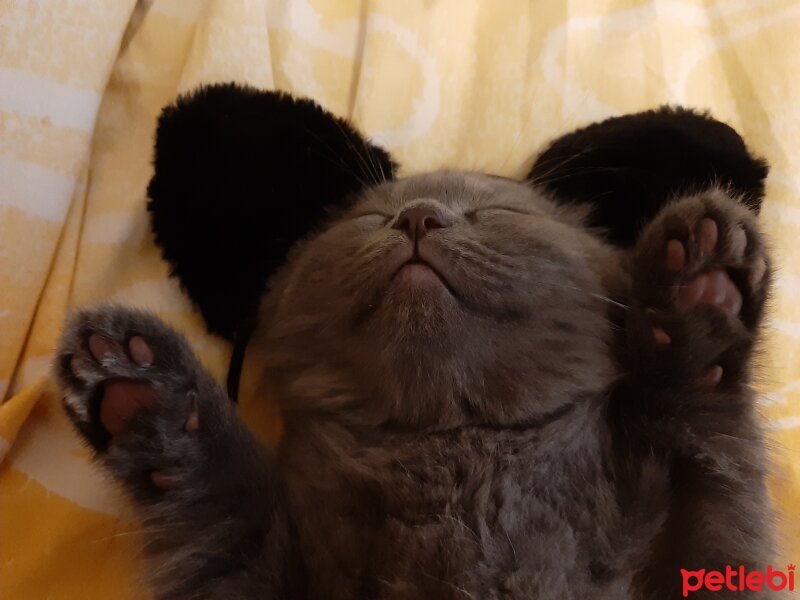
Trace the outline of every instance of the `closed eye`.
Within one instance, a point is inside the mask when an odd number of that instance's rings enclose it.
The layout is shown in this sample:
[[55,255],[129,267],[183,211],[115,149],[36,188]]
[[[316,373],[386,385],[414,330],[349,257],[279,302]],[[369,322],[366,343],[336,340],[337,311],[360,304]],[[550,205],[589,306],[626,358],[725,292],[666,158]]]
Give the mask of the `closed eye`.
[[395,216],[379,212],[363,212],[354,214],[351,216],[350,220],[354,221],[358,221],[362,223],[380,227],[387,225]]
[[514,207],[502,206],[484,206],[482,207],[470,210],[464,213],[465,217],[471,222],[475,222],[480,214],[484,214],[486,213],[490,214],[494,212],[499,213],[508,213],[519,214],[528,216],[532,216],[538,213],[532,211],[528,211]]

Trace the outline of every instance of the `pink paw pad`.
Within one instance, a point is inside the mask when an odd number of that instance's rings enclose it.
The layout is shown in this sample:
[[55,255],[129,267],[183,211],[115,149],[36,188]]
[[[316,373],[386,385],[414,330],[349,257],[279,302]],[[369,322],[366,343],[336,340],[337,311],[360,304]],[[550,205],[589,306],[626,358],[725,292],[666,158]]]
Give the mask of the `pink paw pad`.
[[[720,309],[732,316],[737,316],[741,310],[743,299],[740,291],[724,268],[715,268],[696,275],[688,282],[675,286],[674,294],[676,307],[684,312],[701,305],[709,305]],[[714,252],[719,239],[719,231],[716,221],[705,217],[696,225],[692,234],[692,240],[696,246],[697,258],[702,259]],[[668,270],[676,272],[682,270],[687,265],[687,251],[683,243],[675,238],[667,242],[665,256],[665,266]],[[746,235],[743,229],[739,228],[732,231],[730,243],[732,251],[736,254],[743,254],[747,243]]]
[[[100,419],[107,432],[113,436],[127,432],[129,421],[141,410],[155,410],[158,406],[158,393],[151,383],[129,379],[113,379],[106,383],[100,408]],[[92,358],[99,362],[110,357],[118,357],[124,354],[123,348],[116,342],[95,333],[88,338],[88,347]],[[127,354],[136,365],[143,368],[152,366],[155,357],[153,352],[142,336],[132,336],[127,345]],[[196,431],[199,427],[196,400],[184,426],[187,432]]]
[[[673,295],[675,305],[680,311],[685,312],[702,305],[715,307],[734,317],[738,315],[742,307],[742,294],[725,269],[717,267],[696,275],[687,282],[679,283],[674,286]],[[690,260],[703,260],[715,252],[719,239],[719,227],[713,219],[705,218],[697,223],[690,235],[689,243],[693,245],[694,250],[691,255],[684,243],[677,239],[671,239],[666,243],[664,265],[669,271],[677,273],[684,269]],[[722,381],[723,371],[721,365],[713,365],[693,383],[697,388],[704,389],[714,388]],[[747,243],[746,235],[743,229],[737,229],[732,234],[730,242],[733,253],[743,254]],[[672,342],[669,334],[661,327],[653,327],[653,340],[658,345],[668,345]]]
[[712,365],[702,376],[695,380],[695,387],[702,389],[706,389],[713,388],[721,382],[723,375],[723,368],[719,365]]
[[[154,410],[158,403],[157,393],[151,385],[141,381],[119,379],[109,381],[105,386],[100,411],[100,419],[104,427],[113,436],[127,432],[127,424],[133,416],[141,410]],[[109,357],[122,356],[123,350],[119,344],[96,333],[89,336],[88,345],[92,357],[99,362]],[[139,366],[145,367],[151,365],[154,357],[151,349],[140,336],[133,336],[128,343],[128,352],[133,361]]]
[[676,304],[677,308],[682,311],[687,311],[699,305],[710,305],[718,308],[732,316],[738,316],[742,306],[742,295],[738,288],[724,269],[715,269],[705,273],[699,274],[686,285],[680,286],[677,291]]

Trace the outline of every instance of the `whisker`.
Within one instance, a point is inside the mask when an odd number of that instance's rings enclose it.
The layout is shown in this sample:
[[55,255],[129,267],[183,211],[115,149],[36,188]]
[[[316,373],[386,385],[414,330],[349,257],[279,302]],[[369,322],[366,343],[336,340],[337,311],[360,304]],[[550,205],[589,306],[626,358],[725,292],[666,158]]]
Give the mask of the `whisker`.
[[[564,158],[544,172],[533,177],[529,180],[533,183],[537,183],[570,162],[584,155],[591,150],[591,148],[587,148]],[[539,162],[538,164],[547,164],[547,161],[544,163]]]
[[357,173],[336,155],[335,151],[328,142],[307,128],[303,128],[307,133],[330,152],[330,157],[321,152],[320,157],[325,159],[331,164],[343,170],[352,176],[364,187],[369,187],[369,184],[365,181],[364,177],[369,178],[369,173],[364,172],[363,168],[360,164],[359,169],[361,176]]
[[626,172],[633,169],[628,168],[606,167],[595,167],[588,166],[577,168],[563,172],[556,176],[540,177],[529,181],[537,185],[553,183],[579,175],[583,175],[595,173],[609,173]]
[[372,164],[370,162],[371,158],[368,150],[365,146],[363,154],[355,145],[350,137],[344,129],[338,119],[334,119],[334,123],[340,132],[345,142],[364,166],[367,170],[367,173],[373,181],[373,184],[380,183],[380,179]]
[[621,308],[625,310],[629,310],[630,306],[626,304],[619,302],[600,294],[594,293],[589,294],[595,298],[609,303]]

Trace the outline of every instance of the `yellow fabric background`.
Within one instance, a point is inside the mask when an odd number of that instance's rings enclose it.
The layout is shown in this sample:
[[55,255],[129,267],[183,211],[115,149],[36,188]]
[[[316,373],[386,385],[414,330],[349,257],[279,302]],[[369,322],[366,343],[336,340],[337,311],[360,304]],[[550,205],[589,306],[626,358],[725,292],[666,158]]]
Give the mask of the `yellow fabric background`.
[[[771,427],[776,467],[771,486],[780,509],[784,558],[800,561],[800,248],[800,4],[791,0],[570,0],[375,0],[371,1],[277,0],[113,0],[52,0],[46,3],[0,0],[0,398],[8,399],[0,409],[0,599],[128,599],[148,597],[136,583],[135,530],[124,502],[94,468],[43,381],[66,310],[108,299],[151,309],[183,331],[216,374],[223,375],[229,348],[206,334],[151,242],[144,206],[155,120],[162,105],[200,83],[235,80],[310,96],[335,113],[349,118],[376,141],[390,149],[408,174],[447,165],[521,177],[545,141],[591,120],[670,102],[708,109],[737,129],[772,165],[762,223],[773,239],[779,270],[760,383],[762,407]],[[270,421],[270,407],[246,392],[243,409],[250,422]],[[268,423],[263,436],[274,437]]]

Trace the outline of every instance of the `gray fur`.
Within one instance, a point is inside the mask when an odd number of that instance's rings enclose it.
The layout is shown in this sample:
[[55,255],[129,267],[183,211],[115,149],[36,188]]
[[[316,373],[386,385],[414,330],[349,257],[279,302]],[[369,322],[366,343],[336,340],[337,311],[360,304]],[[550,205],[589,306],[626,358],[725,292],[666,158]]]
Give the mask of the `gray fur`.
[[[771,515],[764,486],[766,459],[749,387],[751,358],[770,276],[754,281],[752,265],[768,260],[752,214],[716,189],[672,204],[648,227],[630,255],[612,248],[581,224],[585,215],[551,203],[543,193],[514,181],[470,173],[440,172],[385,184],[365,192],[352,209],[297,246],[265,297],[255,350],[263,356],[267,378],[280,399],[286,431],[278,449],[263,449],[239,422],[220,388],[207,375],[179,335],[149,315],[111,306],[81,313],[68,324],[60,348],[59,375],[73,420],[106,465],[131,494],[144,522],[152,583],[158,598],[668,598],[680,597],[680,568],[716,568],[728,564],[764,568],[771,552]],[[741,321],[703,308],[681,315],[672,306],[662,265],[665,240],[685,237],[697,216],[712,216],[720,225],[720,251],[703,262],[727,267],[746,299]],[[394,225],[400,211],[415,203],[431,206],[448,226],[423,237],[428,259],[449,284],[433,294],[393,285],[393,276],[409,255],[409,241]],[[159,391],[162,409],[136,415],[129,433],[109,441],[97,421],[103,381],[117,377],[150,381]],[[152,367],[137,367],[122,350],[133,334],[144,336],[157,357]],[[120,353],[98,363],[87,353],[86,341],[93,331],[119,342]],[[714,391],[697,391],[692,383],[710,364],[723,364],[726,378]],[[149,471],[176,473],[181,485],[165,491],[152,486]],[[745,253],[735,251],[725,236],[741,224],[749,237]],[[655,348],[650,331],[656,323],[669,329],[673,344]],[[188,433],[181,428],[195,401],[201,429]]]

